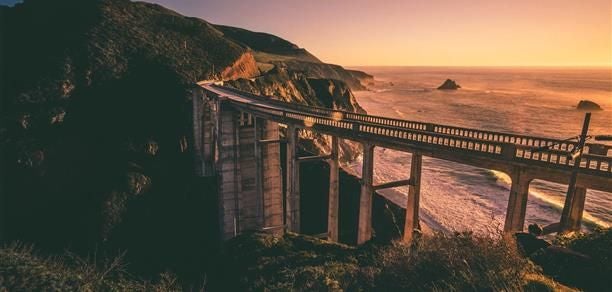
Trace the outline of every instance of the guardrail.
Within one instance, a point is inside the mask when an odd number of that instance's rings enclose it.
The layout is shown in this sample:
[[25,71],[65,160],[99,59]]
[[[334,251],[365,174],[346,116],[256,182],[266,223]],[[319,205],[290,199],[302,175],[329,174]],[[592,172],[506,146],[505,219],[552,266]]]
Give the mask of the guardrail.
[[[322,128],[351,131],[351,136],[357,137],[374,136],[396,142],[409,143],[419,146],[432,146],[445,147],[464,152],[491,157],[498,159],[518,162],[542,164],[549,167],[558,167],[569,170],[575,161],[567,158],[568,152],[576,144],[569,142],[553,139],[484,131],[447,126],[385,118],[312,107],[270,100],[237,91],[236,94],[248,97],[252,96],[271,105],[275,105],[279,107],[273,108],[261,105],[230,100],[239,109],[248,111],[254,114],[267,115],[285,123],[293,123],[303,127]],[[580,167],[594,172],[599,175],[608,176],[612,175],[612,157],[584,153]],[[551,149],[534,151],[538,147],[557,142],[564,142]]]
[[[557,139],[509,133],[491,131],[437,124],[391,118],[379,116],[362,114],[313,106],[285,102],[277,100],[265,98],[233,88],[215,86],[220,89],[225,90],[272,104],[308,112],[310,113],[334,117],[340,115],[342,119],[386,126],[436,132],[449,135],[473,138],[485,141],[490,141],[528,146],[540,147],[551,145],[550,150],[558,150],[570,152],[576,147],[577,142]],[[607,152],[612,146],[603,144],[587,143],[586,147],[587,153],[591,145],[596,145],[603,148]]]

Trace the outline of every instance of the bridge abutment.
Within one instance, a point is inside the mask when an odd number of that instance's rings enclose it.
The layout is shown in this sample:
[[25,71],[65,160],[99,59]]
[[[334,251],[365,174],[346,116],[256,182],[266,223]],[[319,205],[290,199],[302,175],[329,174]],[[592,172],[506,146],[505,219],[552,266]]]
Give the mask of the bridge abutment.
[[229,239],[245,231],[254,230],[265,230],[270,232],[279,233],[283,231],[282,212],[282,197],[280,161],[280,146],[276,143],[261,143],[261,139],[278,140],[279,132],[277,123],[263,120],[257,120],[249,114],[235,110],[222,103],[218,112],[217,141],[218,149],[217,170],[219,182],[219,204],[220,228],[223,239]]
[[[257,176],[258,190],[258,198],[260,198],[262,206],[261,212],[262,218],[262,228],[273,233],[282,233],[284,225],[283,221],[282,176],[281,172],[280,149],[279,135],[279,127],[278,123],[258,118],[255,120],[256,124],[255,154],[259,171]],[[264,141],[276,141],[274,142],[261,142]]]

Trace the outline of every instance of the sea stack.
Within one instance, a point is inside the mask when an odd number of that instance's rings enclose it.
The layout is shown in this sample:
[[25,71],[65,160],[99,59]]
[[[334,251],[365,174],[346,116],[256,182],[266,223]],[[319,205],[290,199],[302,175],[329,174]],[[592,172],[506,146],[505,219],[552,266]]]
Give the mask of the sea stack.
[[577,104],[576,108],[579,110],[588,110],[599,111],[603,110],[601,107],[601,106],[594,102],[587,100],[582,100]]
[[462,87],[453,80],[449,79],[447,79],[444,83],[437,88],[439,90],[456,90]]

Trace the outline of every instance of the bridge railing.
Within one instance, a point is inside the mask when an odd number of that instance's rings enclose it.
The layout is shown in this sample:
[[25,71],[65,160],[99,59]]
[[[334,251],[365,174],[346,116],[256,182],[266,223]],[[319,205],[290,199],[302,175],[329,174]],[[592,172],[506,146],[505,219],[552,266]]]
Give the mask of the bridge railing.
[[[488,141],[538,147],[549,146],[551,150],[572,151],[576,146],[578,142],[557,139],[499,132],[467,128],[437,124],[391,118],[350,112],[342,110],[335,110],[319,107],[286,102],[282,101],[262,98],[261,96],[256,95],[232,88],[224,87],[219,88],[230,91],[245,96],[275,104],[316,114],[331,116],[337,118],[340,114],[342,119],[380,125],[418,130],[435,132],[449,135],[465,137]],[[597,144],[600,148],[603,147],[604,151],[608,151],[612,146]],[[596,145],[588,142],[587,147],[587,152],[591,145]]]
[[[364,115],[342,112],[343,117],[334,116],[339,111],[305,106],[294,107],[289,103],[281,102],[275,103],[283,107],[272,108],[262,105],[232,101],[233,105],[248,111],[274,117],[279,121],[290,122],[307,128],[350,131],[351,136],[356,137],[368,136],[376,140],[384,137],[388,141],[413,144],[417,146],[422,145],[448,147],[468,153],[478,153],[496,157],[502,159],[528,163],[539,163],[545,165],[567,169],[573,165],[574,161],[568,158],[568,146],[562,146],[544,150],[534,151],[541,145],[534,142],[533,137],[518,135],[509,137],[499,133],[484,131],[479,131],[491,135],[499,136],[480,136],[464,130],[472,130],[455,127],[447,127],[455,129],[442,131],[431,131],[431,125],[426,128],[416,125],[410,125],[393,123],[388,121],[393,119],[377,120],[381,117],[362,118]],[[580,167],[605,175],[612,175],[612,157],[608,156],[589,154],[584,154]],[[556,139],[539,138],[546,143],[556,142]],[[390,125],[377,124],[377,122],[390,123]],[[269,104],[270,100],[259,98]],[[346,118],[346,115],[356,115],[351,118]],[[520,145],[521,142],[533,145]],[[248,96],[239,91],[239,95]],[[409,123],[411,122],[399,120],[401,122]]]
[[[569,158],[567,152],[565,151],[554,149],[543,151],[534,151],[539,147],[525,146],[517,146],[515,153],[515,157],[519,159],[519,160],[534,161],[563,166],[574,166],[575,160]],[[582,155],[580,168],[588,169],[598,171],[612,175],[612,157],[585,153]]]

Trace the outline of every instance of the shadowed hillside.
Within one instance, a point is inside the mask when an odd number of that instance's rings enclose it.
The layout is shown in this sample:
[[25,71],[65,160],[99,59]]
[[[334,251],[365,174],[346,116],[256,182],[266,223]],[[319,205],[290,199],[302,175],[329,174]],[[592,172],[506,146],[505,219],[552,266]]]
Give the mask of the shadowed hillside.
[[[60,251],[66,248],[81,254],[97,251],[110,254],[127,250],[126,259],[131,270],[143,275],[150,275],[169,270],[197,282],[211,261],[206,260],[218,246],[216,188],[214,179],[205,180],[193,176],[191,145],[191,96],[189,91],[194,82],[210,78],[227,79],[260,77],[274,82],[272,86],[284,88],[304,78],[293,74],[261,73],[255,57],[264,52],[288,54],[293,45],[286,41],[268,42],[237,40],[253,33],[237,29],[236,37],[203,20],[182,16],[158,5],[124,0],[27,0],[21,4],[0,8],[2,47],[2,81],[0,143],[2,158],[2,227],[0,235],[3,241],[19,240],[33,243],[43,251]],[[297,88],[295,94],[308,103],[331,106],[333,101],[345,108],[360,110],[344,81],[332,80],[339,90],[318,92],[307,86]],[[328,66],[311,57],[317,66]],[[282,40],[266,34],[264,38]]]

